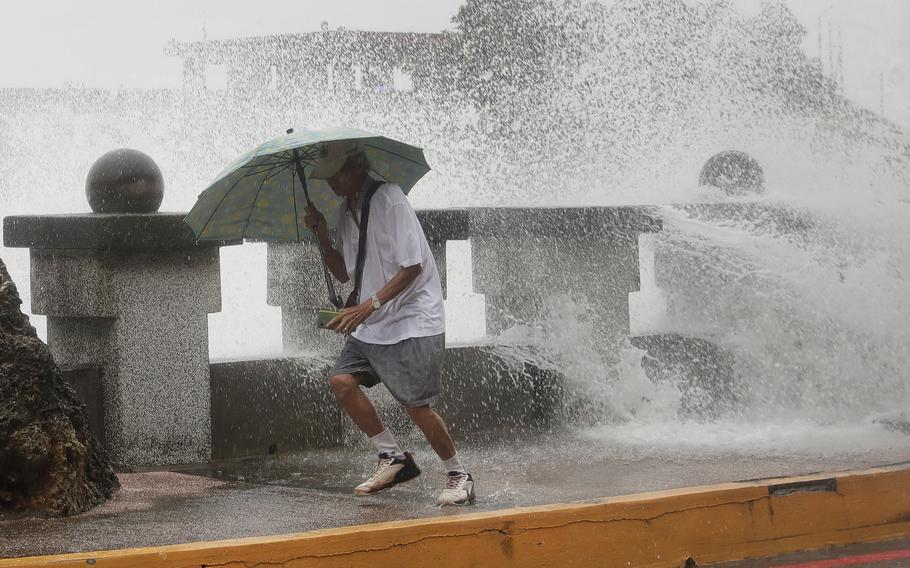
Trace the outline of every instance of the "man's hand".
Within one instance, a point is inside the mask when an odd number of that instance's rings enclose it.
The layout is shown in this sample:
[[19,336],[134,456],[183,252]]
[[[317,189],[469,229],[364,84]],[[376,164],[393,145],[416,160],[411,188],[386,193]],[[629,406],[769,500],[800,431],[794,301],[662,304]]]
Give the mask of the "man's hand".
[[322,236],[326,234],[327,228],[326,220],[320,211],[314,207],[312,203],[309,203],[306,208],[306,212],[304,220],[307,227],[311,229],[315,227],[317,232],[317,236]]
[[371,300],[361,304],[347,308],[342,309],[340,314],[330,321],[326,326],[327,329],[346,335],[351,333],[374,312]]
[[[340,315],[327,323],[326,328],[342,334],[350,334],[375,311],[372,306],[372,301],[370,299],[358,305],[348,308],[342,309]],[[422,266],[419,264],[401,268],[397,274],[380,290],[376,294],[383,305],[388,304],[411,284],[422,271]]]
[[307,227],[315,230],[318,245],[324,256],[324,260],[327,266],[336,279],[343,283],[347,282],[349,278],[347,274],[343,257],[333,247],[328,234],[326,220],[322,213],[310,203],[306,206],[304,221]]

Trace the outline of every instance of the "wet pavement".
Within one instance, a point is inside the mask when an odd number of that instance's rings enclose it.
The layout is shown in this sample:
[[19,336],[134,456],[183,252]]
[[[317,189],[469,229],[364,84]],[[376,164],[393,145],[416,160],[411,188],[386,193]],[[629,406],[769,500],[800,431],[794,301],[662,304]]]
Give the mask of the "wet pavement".
[[539,505],[723,482],[863,468],[910,461],[910,448],[864,451],[827,456],[769,455],[757,456],[683,452],[672,453],[641,446],[624,446],[573,433],[535,435],[524,440],[493,441],[461,448],[462,459],[477,478],[477,504],[473,507],[438,509],[432,503],[444,480],[440,464],[424,441],[413,439],[401,444],[412,451],[425,473],[417,480],[372,497],[355,497],[350,490],[372,469],[372,454],[367,445],[214,463],[210,465],[121,474],[122,490],[109,502],[86,514],[66,519],[0,516],[0,557],[21,556],[145,546],[290,533],[350,525]]

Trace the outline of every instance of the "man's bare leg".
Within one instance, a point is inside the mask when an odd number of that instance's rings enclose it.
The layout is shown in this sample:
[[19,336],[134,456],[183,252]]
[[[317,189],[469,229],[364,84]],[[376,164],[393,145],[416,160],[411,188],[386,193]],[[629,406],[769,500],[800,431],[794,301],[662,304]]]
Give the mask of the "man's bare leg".
[[360,389],[360,381],[356,376],[349,374],[331,376],[330,384],[336,397],[350,417],[362,432],[371,438],[383,432],[384,428],[370,400]]
[[406,407],[406,411],[412,420],[422,431],[432,447],[441,460],[445,461],[454,457],[456,453],[454,443],[449,433],[443,420],[429,405],[418,407]]
[[355,375],[346,374],[331,376],[330,383],[335,395],[346,411],[360,430],[369,437],[374,446],[379,452],[380,456],[374,473],[355,488],[354,493],[361,496],[375,493],[415,478],[422,473],[410,454],[402,452],[393,435],[384,428],[370,400],[360,389],[360,380]]
[[473,477],[467,473],[458,461],[454,444],[442,418],[428,406],[412,408],[406,408],[407,413],[423,432],[429,442],[448,470],[446,484],[436,500],[438,506],[471,504],[475,501]]

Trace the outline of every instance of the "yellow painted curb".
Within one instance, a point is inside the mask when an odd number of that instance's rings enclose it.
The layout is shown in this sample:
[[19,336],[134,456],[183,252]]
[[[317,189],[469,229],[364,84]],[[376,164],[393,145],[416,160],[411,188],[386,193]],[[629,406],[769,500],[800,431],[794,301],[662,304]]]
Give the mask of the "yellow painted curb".
[[600,500],[331,529],[288,535],[52,556],[0,560],[0,568],[49,566],[113,568],[206,567],[252,568],[258,566],[317,567],[385,566],[470,567],[526,566],[531,567],[681,567],[690,556],[700,565],[852,543],[910,536],[910,467],[905,465],[861,471],[718,485],[607,498]]

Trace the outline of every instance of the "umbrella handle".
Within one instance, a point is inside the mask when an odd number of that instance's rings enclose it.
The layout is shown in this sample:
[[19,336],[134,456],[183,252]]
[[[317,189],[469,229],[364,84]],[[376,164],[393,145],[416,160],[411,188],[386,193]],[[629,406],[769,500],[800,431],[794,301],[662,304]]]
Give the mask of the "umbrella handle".
[[313,226],[312,229],[315,235],[317,235],[317,240],[316,247],[319,251],[324,271],[324,276],[328,291],[330,302],[337,308],[342,308],[343,303],[336,291],[326,262],[324,253],[321,246],[318,241],[317,226]]
[[[325,255],[319,243],[318,238],[317,226],[315,224],[312,228],[313,233],[317,240],[316,247],[319,251],[320,257],[324,271],[324,278],[328,290],[330,302],[337,308],[342,308],[343,303],[336,291],[325,259]],[[303,165],[302,165],[298,150],[295,147],[293,154],[296,172],[304,192],[308,205],[312,203],[309,197]],[[296,206],[296,196],[294,200]]]

